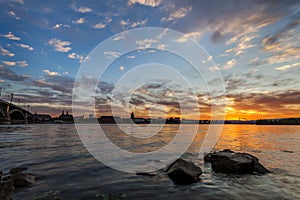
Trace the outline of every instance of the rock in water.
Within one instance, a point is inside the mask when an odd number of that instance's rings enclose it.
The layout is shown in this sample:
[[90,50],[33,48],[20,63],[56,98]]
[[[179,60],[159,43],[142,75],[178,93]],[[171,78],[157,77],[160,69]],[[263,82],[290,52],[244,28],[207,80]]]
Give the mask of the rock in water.
[[27,186],[33,183],[34,183],[35,179],[35,178],[32,174],[26,173],[17,173],[12,175],[12,179],[14,187],[20,187]]
[[8,172],[11,174],[12,180],[14,187],[20,187],[27,186],[35,182],[35,178],[32,174],[28,173],[24,173],[22,172],[28,169],[27,167],[15,167],[17,168],[13,168]]
[[223,150],[225,151],[216,152],[207,154],[203,159],[207,162],[211,162],[212,169],[216,172],[218,173],[239,174],[250,174],[254,173],[261,174],[269,173],[269,171],[263,166],[259,163],[259,159],[254,156],[250,154],[244,153],[236,153],[230,150]]
[[200,167],[198,167],[193,163],[179,158],[171,164],[168,167],[166,171],[167,175],[177,184],[189,184],[194,183],[199,181],[199,177],[202,173],[202,171]]
[[14,188],[12,180],[10,176],[3,176],[2,178],[1,176],[0,191],[0,200],[10,200],[12,199],[12,195],[14,190]]

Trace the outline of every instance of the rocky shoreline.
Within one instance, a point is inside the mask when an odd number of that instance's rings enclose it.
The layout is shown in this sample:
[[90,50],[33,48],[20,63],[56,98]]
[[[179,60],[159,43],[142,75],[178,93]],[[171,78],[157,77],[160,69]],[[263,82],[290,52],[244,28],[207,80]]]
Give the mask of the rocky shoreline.
[[12,199],[13,191],[16,189],[14,188],[24,187],[30,185],[34,183],[36,178],[35,177],[33,174],[23,172],[27,170],[27,167],[15,167],[17,168],[13,168],[7,173],[3,173],[1,170],[0,173],[1,182],[0,189],[0,200],[10,200]]
[[[229,149],[224,149],[226,150],[215,152],[209,153],[204,156],[204,162],[211,164],[212,171],[215,173],[233,174],[237,174],[241,175],[246,174],[262,175],[270,172],[263,165],[259,163],[259,159],[251,154],[245,153],[235,152]],[[168,176],[172,180],[174,184],[179,185],[187,185],[199,182],[202,172],[201,168],[192,162],[181,158],[179,158],[173,162],[163,170],[149,173],[145,172],[137,172],[136,175],[147,176],[156,176],[162,173]],[[1,183],[0,188],[0,200],[10,200],[12,199],[15,188],[24,187],[28,186],[36,182],[36,177],[31,173],[26,173],[27,167],[17,167],[13,168],[6,173],[0,172]],[[97,195],[91,199],[117,199],[122,199],[126,198],[126,195],[121,195],[119,198],[111,194],[107,195]],[[50,193],[38,199],[62,199],[55,193]],[[91,198],[80,198],[83,199],[89,199]]]

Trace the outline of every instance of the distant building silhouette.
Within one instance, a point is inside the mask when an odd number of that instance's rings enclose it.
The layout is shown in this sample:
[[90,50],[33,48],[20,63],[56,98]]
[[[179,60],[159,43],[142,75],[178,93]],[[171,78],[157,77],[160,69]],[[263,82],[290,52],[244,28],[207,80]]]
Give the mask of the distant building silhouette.
[[181,122],[180,118],[179,117],[175,117],[175,118],[172,117],[166,120],[167,125],[168,124],[180,124]]
[[69,115],[68,110],[65,115],[64,111],[62,111],[62,113],[58,118],[59,120],[68,121],[73,121],[73,115]]

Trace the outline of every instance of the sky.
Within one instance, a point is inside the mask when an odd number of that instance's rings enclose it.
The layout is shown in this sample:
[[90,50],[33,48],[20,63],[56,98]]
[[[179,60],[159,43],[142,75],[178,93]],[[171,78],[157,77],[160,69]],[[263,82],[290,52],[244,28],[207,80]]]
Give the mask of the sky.
[[[95,101],[95,105],[87,103],[78,107],[76,115],[82,114],[86,116],[95,109],[95,115],[110,115],[112,111],[111,103],[113,102],[117,115],[128,118],[132,110],[140,117],[166,117],[175,116],[188,119],[202,118],[209,119],[214,113],[210,110],[214,107],[226,110],[226,119],[251,119],[299,117],[300,103],[300,2],[288,0],[283,1],[275,0],[217,0],[213,1],[197,0],[114,0],[101,1],[57,0],[46,1],[30,0],[0,0],[0,77],[1,99],[9,100],[9,94],[14,93],[13,103],[26,107],[30,105],[30,112],[48,113],[56,117],[63,110],[72,112],[72,101],[73,87],[77,80],[83,84],[86,89],[85,98],[73,95],[73,99],[83,102]],[[195,67],[206,72],[202,74],[197,72],[187,60],[171,52],[172,48],[176,48],[183,53],[188,52],[191,59],[197,59],[203,63]],[[104,66],[99,65],[106,63],[105,58],[110,64],[103,73],[101,77],[79,76],[81,68],[94,68],[96,75]],[[157,27],[164,31],[160,34],[142,28]],[[199,43],[202,47],[202,51],[189,46],[191,41]],[[224,89],[226,96],[220,96],[214,86]],[[105,51],[100,52],[99,45],[108,40]],[[125,54],[121,53],[133,44],[136,49]],[[143,34],[127,35],[121,32],[133,33],[138,28]],[[222,79],[218,79],[206,73],[218,74]],[[153,81],[143,85],[140,80],[151,80]],[[198,102],[199,108],[193,104],[194,96]],[[91,64],[92,60],[97,60],[97,65]],[[135,67],[144,65],[140,71]],[[189,112],[182,112],[182,108],[186,108]],[[179,33],[172,35],[172,30]],[[129,81],[130,73],[134,74]],[[226,101],[220,101],[221,97]],[[211,87],[208,91],[207,86]]]

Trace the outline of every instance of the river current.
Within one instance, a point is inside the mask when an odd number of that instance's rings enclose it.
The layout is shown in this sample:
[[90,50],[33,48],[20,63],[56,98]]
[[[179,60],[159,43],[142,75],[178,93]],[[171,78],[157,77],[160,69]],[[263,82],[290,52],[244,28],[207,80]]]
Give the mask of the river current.
[[[28,167],[28,171],[34,174],[37,178],[36,182],[28,187],[17,189],[14,193],[13,199],[32,199],[50,191],[58,191],[61,199],[79,199],[83,196],[94,196],[98,193],[122,195],[127,199],[254,199],[300,199],[300,126],[230,125],[224,125],[222,132],[214,149],[217,150],[228,149],[252,154],[259,158],[261,163],[273,173],[262,175],[229,175],[213,173],[209,164],[204,164],[201,155],[199,158],[199,150],[209,125],[200,125],[192,144],[182,157],[201,166],[203,172],[198,183],[184,186],[174,184],[165,174],[159,174],[155,176],[145,176],[117,171],[101,163],[90,154],[81,142],[74,124],[30,124],[28,125],[6,125],[0,126],[0,170],[6,172],[13,167],[22,166]],[[166,125],[160,132],[158,136],[151,139],[136,140],[128,137],[115,125],[102,125],[103,129],[117,146],[132,152],[149,152],[154,151],[168,144],[176,134],[179,125]],[[155,125],[145,127],[148,131],[155,130]],[[106,155],[116,156],[114,151],[106,151]],[[190,125],[183,125],[187,133]],[[160,163],[159,158],[152,163]]]

